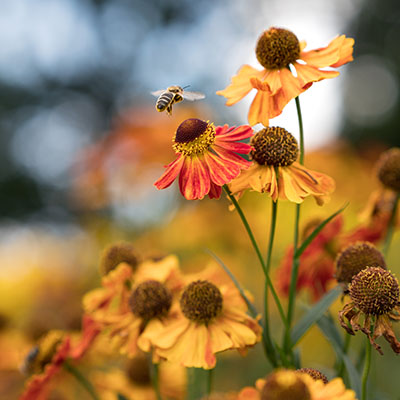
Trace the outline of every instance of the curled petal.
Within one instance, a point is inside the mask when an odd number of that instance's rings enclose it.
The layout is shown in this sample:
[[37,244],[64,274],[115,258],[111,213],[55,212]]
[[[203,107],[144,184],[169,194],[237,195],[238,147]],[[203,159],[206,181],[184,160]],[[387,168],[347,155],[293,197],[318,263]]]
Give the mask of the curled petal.
[[303,88],[311,82],[316,82],[325,79],[333,78],[339,75],[339,71],[325,71],[309,65],[305,65],[297,63],[293,63],[296,70],[298,79],[299,79],[300,83]]
[[181,155],[179,155],[179,157],[167,166],[167,170],[164,173],[154,184],[159,190],[162,189],[169,187],[172,183],[177,177],[182,168],[185,161],[185,158]]

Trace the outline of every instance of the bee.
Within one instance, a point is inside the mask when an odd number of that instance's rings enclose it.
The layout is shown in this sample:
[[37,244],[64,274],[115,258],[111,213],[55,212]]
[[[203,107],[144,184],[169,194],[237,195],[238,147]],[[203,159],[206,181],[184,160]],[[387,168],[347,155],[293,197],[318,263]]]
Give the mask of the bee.
[[170,86],[165,90],[161,90],[150,93],[157,97],[156,106],[156,111],[161,112],[166,111],[168,115],[172,115],[172,106],[176,103],[186,100],[192,101],[201,99],[206,98],[204,94],[199,92],[185,91],[184,89],[190,86],[181,87],[179,86]]

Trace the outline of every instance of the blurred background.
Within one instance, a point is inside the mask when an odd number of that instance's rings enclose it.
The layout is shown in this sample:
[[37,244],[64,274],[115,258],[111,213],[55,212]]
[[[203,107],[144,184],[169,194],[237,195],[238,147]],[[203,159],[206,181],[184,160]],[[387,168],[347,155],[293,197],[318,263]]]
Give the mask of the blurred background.
[[[216,1],[206,0],[2,0],[0,6],[0,310],[5,326],[18,332],[28,344],[51,328],[74,329],[79,327],[81,294],[100,283],[97,270],[99,254],[104,246],[117,240],[131,241],[145,256],[176,253],[188,271],[210,262],[205,247],[219,254],[254,292],[261,296],[262,289],[253,286],[260,275],[243,229],[236,215],[227,211],[227,201],[186,202],[182,199],[176,186],[159,192],[152,185],[174,156],[171,146],[172,134],[185,118],[196,117],[222,124],[246,124],[251,96],[232,107],[226,107],[224,99],[214,93],[226,87],[241,65],[246,63],[258,67],[253,49],[260,33],[271,26],[285,27],[307,42],[309,49],[326,46],[338,33],[355,38],[355,61],[341,68],[339,78],[319,82],[301,96],[306,137],[307,165],[335,177],[338,187],[331,204],[318,210],[311,200],[306,201],[304,217],[325,217],[349,200],[345,216],[346,230],[356,225],[358,213],[377,184],[373,172],[373,165],[380,152],[391,146],[399,146],[400,116],[399,82],[400,76],[400,6],[396,0],[381,2],[370,0],[247,0]],[[154,111],[155,98],[149,93],[172,85],[189,86],[188,90],[205,92],[206,100],[197,103],[176,105],[172,117]],[[394,378],[396,371],[394,358],[386,348],[385,361],[377,357],[372,376],[382,393],[380,398],[393,399],[400,389]],[[269,199],[249,193],[242,201],[260,238],[268,232]],[[284,227],[292,225],[292,207],[283,203],[278,228],[279,237],[274,262],[278,264],[293,234]],[[333,355],[325,342],[317,334],[304,344],[309,360],[317,359],[315,367],[332,363]],[[297,116],[293,101],[271,124],[283,126],[297,136]],[[237,385],[250,384],[260,375],[260,361],[254,353],[246,362],[255,366],[246,377],[237,379]],[[18,352],[11,357],[16,366],[27,348],[18,343]],[[393,270],[400,273],[400,265],[394,262],[399,252],[393,244],[392,249]],[[192,235],[182,235],[189,223],[196,227]],[[20,389],[22,380],[15,374],[14,390]],[[227,380],[220,376],[221,388],[229,389]],[[10,374],[0,382],[10,382]]]

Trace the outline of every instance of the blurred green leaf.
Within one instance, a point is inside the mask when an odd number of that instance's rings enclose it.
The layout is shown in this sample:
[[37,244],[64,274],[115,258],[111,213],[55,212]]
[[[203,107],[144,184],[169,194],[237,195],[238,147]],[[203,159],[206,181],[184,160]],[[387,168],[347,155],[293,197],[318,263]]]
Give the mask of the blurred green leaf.
[[343,352],[343,341],[339,332],[336,326],[332,320],[326,316],[322,316],[317,322],[318,326],[331,345],[337,355],[339,359],[343,360],[347,371],[352,389],[356,392],[357,398],[360,398],[361,392],[361,382],[359,374],[349,357]]
[[295,325],[292,331],[291,338],[292,346],[294,346],[308,330],[311,326],[321,318],[331,305],[343,291],[340,285],[331,290],[314,305],[310,308],[300,321]]
[[208,376],[210,372],[201,368],[187,368],[188,378],[188,388],[186,400],[198,400],[206,395],[207,382]]
[[334,218],[343,211],[347,207],[348,203],[347,203],[340,209],[334,213],[318,225],[312,232],[303,242],[299,248],[297,250],[295,254],[295,258],[299,258],[306,249],[310,244],[312,241],[325,226]]
[[123,395],[119,393],[117,395],[117,400],[130,400],[128,399]]

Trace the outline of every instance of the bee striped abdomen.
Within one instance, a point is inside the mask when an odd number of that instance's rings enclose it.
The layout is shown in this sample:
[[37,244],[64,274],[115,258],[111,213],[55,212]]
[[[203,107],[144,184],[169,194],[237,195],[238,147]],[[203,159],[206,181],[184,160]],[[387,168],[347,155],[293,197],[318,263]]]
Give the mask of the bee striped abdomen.
[[166,91],[162,93],[157,100],[156,105],[156,107],[157,111],[161,112],[165,110],[169,105],[173,105],[172,104],[175,94],[168,91]]

